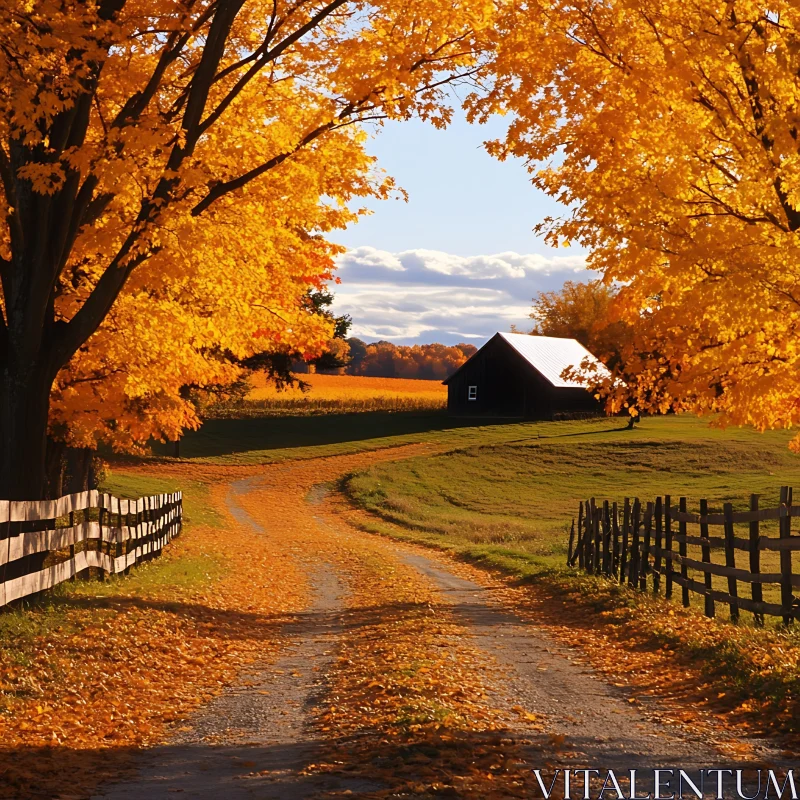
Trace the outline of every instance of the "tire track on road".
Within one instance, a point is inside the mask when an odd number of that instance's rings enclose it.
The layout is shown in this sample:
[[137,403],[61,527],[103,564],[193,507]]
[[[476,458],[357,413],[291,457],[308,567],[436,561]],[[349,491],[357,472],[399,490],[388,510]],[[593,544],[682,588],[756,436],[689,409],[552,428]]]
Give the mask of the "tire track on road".
[[[360,779],[305,773],[305,767],[319,759],[323,745],[312,725],[317,701],[325,686],[325,678],[342,634],[342,605],[343,587],[333,567],[321,561],[308,573],[313,600],[309,608],[284,624],[279,635],[285,642],[284,653],[274,664],[260,666],[245,674],[186,722],[169,745],[156,748],[141,757],[136,775],[129,781],[108,788],[102,797],[108,800],[165,800],[178,793],[188,798],[238,800],[252,799],[311,798],[328,791],[369,791],[376,786]],[[251,527],[258,536],[266,531],[238,502],[239,496],[250,491],[257,479],[249,478],[232,483],[227,509],[239,523]]]

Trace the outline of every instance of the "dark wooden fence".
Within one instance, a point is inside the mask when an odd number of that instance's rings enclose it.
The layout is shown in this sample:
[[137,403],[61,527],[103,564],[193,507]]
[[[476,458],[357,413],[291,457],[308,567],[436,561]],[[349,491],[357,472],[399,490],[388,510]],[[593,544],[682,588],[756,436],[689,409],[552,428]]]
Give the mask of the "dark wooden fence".
[[[778,507],[760,508],[758,495],[751,495],[748,511],[734,511],[731,503],[724,504],[722,513],[711,512],[707,500],[700,500],[698,513],[687,510],[687,498],[680,498],[676,506],[670,496],[659,497],[653,502],[625,499],[621,508],[616,502],[588,500],[580,503],[577,524],[573,520],[568,549],[568,564],[594,574],[607,576],[636,588],[671,598],[677,586],[683,605],[690,606],[690,592],[703,596],[705,615],[714,618],[718,603],[729,609],[730,619],[737,621],[742,610],[752,613],[757,624],[763,624],[765,616],[779,616],[788,626],[796,616],[800,619],[800,601],[794,595],[794,589],[800,587],[800,574],[793,568],[792,553],[800,550],[800,535],[792,535],[792,517],[800,517],[800,506],[792,506],[792,488],[782,487]],[[775,535],[765,535],[765,528],[770,528]]]
[[94,568],[100,574],[125,572],[137,563],[155,557],[180,530],[182,519],[182,493],[156,495],[135,500],[122,499],[94,490],[70,495],[48,501],[0,501],[0,607],[16,600],[36,594]]

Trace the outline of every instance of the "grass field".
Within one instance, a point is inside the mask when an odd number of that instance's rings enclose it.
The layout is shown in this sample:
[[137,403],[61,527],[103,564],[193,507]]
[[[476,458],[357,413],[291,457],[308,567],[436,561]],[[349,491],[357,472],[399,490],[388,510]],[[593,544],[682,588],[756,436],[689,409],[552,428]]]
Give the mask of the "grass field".
[[[750,493],[760,493],[762,507],[777,505],[780,485],[800,485],[800,458],[787,450],[788,432],[759,433],[740,429],[718,430],[693,417],[648,418],[634,431],[622,429],[618,420],[542,423],[530,427],[531,439],[505,444],[496,440],[446,453],[377,466],[347,479],[344,488],[353,501],[376,516],[375,530],[445,547],[497,563],[517,562],[515,568],[529,575],[564,566],[570,522],[577,514],[578,501],[591,497],[621,501],[627,496],[651,500],[658,495],[687,496],[690,509],[697,510],[699,498],[708,498],[712,510],[720,510],[725,501],[744,511]],[[765,552],[762,557],[763,571],[778,571],[778,555]],[[778,587],[765,586],[765,599],[778,602]],[[747,567],[747,553],[737,555],[737,566]],[[762,533],[777,537],[777,524],[774,530],[765,524]],[[715,577],[715,586],[725,591],[725,579]]]
[[[339,455],[415,443],[430,442],[451,448],[519,439],[536,435],[537,427],[531,424],[501,421],[476,424],[474,420],[450,418],[440,412],[378,412],[368,413],[334,413],[305,416],[267,416],[207,420],[200,430],[187,433],[180,442],[181,458],[217,464],[254,464],[323,456]],[[156,445],[153,449],[158,457],[172,455],[173,445]]]
[[251,378],[253,388],[242,402],[225,405],[212,411],[214,417],[345,413],[372,411],[429,411],[444,410],[447,400],[447,388],[439,381],[338,375],[312,374],[300,376],[308,386],[306,392],[297,387],[279,390],[260,373]]

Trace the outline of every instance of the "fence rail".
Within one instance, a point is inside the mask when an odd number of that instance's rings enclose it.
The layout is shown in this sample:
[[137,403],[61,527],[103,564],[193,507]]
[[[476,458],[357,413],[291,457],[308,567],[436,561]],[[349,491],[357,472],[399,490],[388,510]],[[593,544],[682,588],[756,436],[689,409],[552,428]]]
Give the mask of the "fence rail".
[[125,572],[135,565],[158,555],[166,544],[180,532],[182,520],[182,493],[153,495],[136,500],[123,499],[93,490],[46,501],[0,501],[0,607],[19,599],[41,592],[92,568],[111,574]]
[[[705,615],[715,617],[717,602],[728,606],[732,620],[738,621],[741,609],[752,613],[757,624],[763,625],[765,616],[779,616],[787,625],[800,616],[800,602],[793,590],[800,587],[800,575],[793,568],[792,553],[800,550],[800,536],[791,533],[792,517],[800,517],[800,506],[792,506],[792,488],[781,487],[778,507],[760,509],[758,495],[751,495],[748,511],[734,512],[731,502],[724,504],[722,513],[710,513],[708,500],[701,500],[699,513],[688,512],[686,498],[681,497],[676,508],[670,496],[659,497],[653,502],[625,499],[621,509],[616,502],[588,500],[580,503],[576,527],[574,519],[570,533],[567,563],[591,573],[611,577],[622,583],[671,598],[676,584],[680,589],[683,606],[690,606],[690,592],[703,595]],[[776,520],[777,536],[763,535],[761,522]],[[749,586],[749,597],[740,596],[739,583]],[[722,535],[711,535],[712,527],[722,528]],[[698,531],[690,531],[690,525],[699,527]],[[747,568],[743,567],[746,552]]]

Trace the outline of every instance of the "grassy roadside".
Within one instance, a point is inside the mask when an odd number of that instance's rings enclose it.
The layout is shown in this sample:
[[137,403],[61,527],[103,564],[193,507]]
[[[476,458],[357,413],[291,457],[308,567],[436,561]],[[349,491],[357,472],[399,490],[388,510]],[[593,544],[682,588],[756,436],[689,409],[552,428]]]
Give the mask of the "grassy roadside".
[[[778,486],[800,482],[800,459],[785,449],[789,434],[775,433],[764,436],[748,431],[718,431],[690,418],[647,419],[641,429],[631,432],[573,429],[559,437],[555,426],[548,437],[512,444],[490,444],[373,467],[345,478],[339,487],[358,511],[354,521],[367,531],[443,550],[460,559],[546,592],[562,616],[576,617],[576,625],[590,638],[600,630],[629,651],[637,646],[653,651],[666,650],[696,670],[743,715],[767,715],[782,732],[800,733],[800,634],[771,621],[766,630],[705,619],[696,607],[686,610],[606,581],[583,576],[564,567],[568,527],[581,497],[622,499],[624,494],[652,497],[659,493],[708,498],[714,506],[730,500],[739,505],[751,492],[762,493],[765,503],[777,500]],[[607,642],[596,640],[597,651],[607,650]]]
[[[654,686],[675,687],[688,682],[697,689],[696,698],[705,707],[715,695],[714,707],[730,714],[735,725],[768,735],[778,732],[787,736],[787,747],[800,745],[800,630],[775,625],[761,630],[746,623],[735,625],[722,619],[708,620],[696,606],[685,609],[665,599],[642,593],[603,578],[595,578],[551,563],[540,557],[497,546],[456,543],[421,530],[411,531],[359,509],[349,521],[364,531],[443,551],[453,558],[483,570],[511,589],[509,601],[523,612],[534,604],[529,616],[540,625],[547,619],[562,633],[568,628],[565,640],[580,647],[599,670],[617,676],[624,660],[625,670],[641,674],[629,676],[632,685],[643,678],[640,688],[648,693]],[[651,684],[651,673],[659,674],[658,684]]]
[[[69,613],[77,603],[82,603],[88,598],[110,598],[121,592],[146,598],[166,592],[177,595],[218,580],[227,571],[221,555],[208,552],[191,555],[187,553],[174,557],[170,550],[169,556],[141,564],[127,576],[107,576],[104,581],[81,580],[63,583],[34,600],[21,602],[0,614],[0,645],[4,662],[27,664],[29,660],[28,651],[49,632],[70,630],[74,633],[98,620],[103,615],[86,615],[80,620]],[[200,481],[182,481],[137,473],[115,472],[109,475],[101,488],[118,496],[135,498],[151,494],[174,491],[180,484],[184,494],[184,534],[190,534],[195,526],[221,527],[224,519],[211,500],[211,486]],[[0,714],[8,699],[0,694]]]
[[[763,507],[777,504],[781,484],[800,484],[800,457],[787,450],[788,431],[763,435],[747,430],[716,431],[695,418],[666,417],[647,420],[635,431],[620,430],[615,420],[583,423],[552,423],[538,427],[538,436],[511,442],[489,441],[451,451],[409,459],[393,465],[380,465],[347,479],[344,489],[353,501],[377,518],[393,524],[406,536],[423,543],[450,545],[471,556],[512,567],[526,574],[561,566],[565,560],[571,522],[577,515],[579,501],[591,497],[621,502],[626,495],[652,501],[657,495],[687,496],[690,508],[697,509],[700,498],[708,499],[711,509],[721,511],[723,502],[732,502],[735,508],[745,508],[751,492],[761,494]],[[776,572],[780,570],[776,553],[764,553],[762,570]],[[777,586],[765,586],[765,600],[779,602]],[[724,578],[714,579],[718,588],[725,590]],[[689,556],[699,559],[701,555],[690,546]],[[776,536],[778,531],[764,528],[763,533]],[[746,554],[740,553],[743,567]]]

